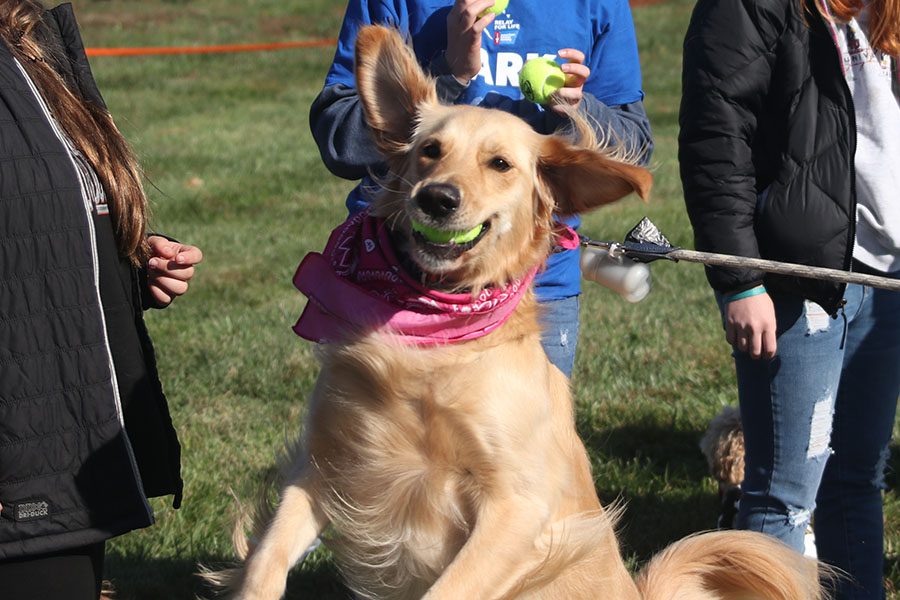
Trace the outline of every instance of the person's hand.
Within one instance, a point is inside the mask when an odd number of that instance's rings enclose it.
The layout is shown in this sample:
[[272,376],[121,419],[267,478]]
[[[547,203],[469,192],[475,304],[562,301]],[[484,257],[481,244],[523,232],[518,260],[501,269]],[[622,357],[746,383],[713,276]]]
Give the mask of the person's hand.
[[197,247],[172,241],[160,236],[150,236],[148,240],[150,255],[147,264],[149,290],[156,305],[161,308],[168,306],[175,298],[185,293],[188,289],[189,283],[195,272],[194,266],[202,261],[203,257],[201,250]]
[[551,105],[551,109],[560,114],[565,116],[565,108],[559,104],[577,108],[583,99],[583,85],[590,75],[590,68],[583,64],[585,59],[584,53],[576,49],[570,48],[565,48],[558,51],[559,56],[568,61],[560,66],[566,75],[565,86],[554,94],[558,102]]
[[493,13],[489,13],[482,18],[478,18],[479,14],[494,5],[495,0],[455,0],[454,4],[447,17],[447,45],[445,56],[451,72],[461,83],[466,84],[481,71],[481,35],[484,30],[497,16]]
[[773,302],[768,294],[764,293],[730,302],[725,307],[725,320],[726,340],[738,351],[745,352],[755,359],[770,359],[774,357],[777,349],[776,332],[777,328],[775,312]]

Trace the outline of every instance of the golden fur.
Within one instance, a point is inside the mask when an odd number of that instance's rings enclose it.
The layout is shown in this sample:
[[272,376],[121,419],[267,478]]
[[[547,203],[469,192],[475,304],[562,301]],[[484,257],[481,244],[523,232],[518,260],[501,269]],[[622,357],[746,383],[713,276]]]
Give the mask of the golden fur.
[[700,443],[701,450],[707,460],[711,476],[718,482],[720,493],[725,493],[731,489],[740,487],[744,477],[744,439],[739,410],[735,407],[727,406],[712,420]]
[[[636,584],[623,563],[614,531],[615,515],[599,505],[587,453],[576,433],[568,381],[547,359],[541,346],[537,303],[529,295],[504,325],[483,338],[459,344],[426,348],[399,344],[385,333],[363,333],[348,342],[323,346],[321,373],[311,397],[304,437],[291,452],[277,509],[251,548],[238,536],[238,548],[250,551],[243,568],[207,577],[230,586],[234,599],[277,600],[284,592],[287,572],[327,526],[329,543],[348,583],[359,597],[443,600],[520,598],[565,600],[605,598],[613,600],[743,598],[798,600],[819,598],[816,565],[760,534],[712,534],[683,541],[655,560]],[[368,124],[391,169],[375,209],[388,220],[400,251],[445,288],[476,290],[518,277],[545,259],[552,242],[552,212],[583,212],[635,192],[645,196],[652,180],[644,169],[613,160],[582,134],[580,144],[559,136],[540,136],[513,115],[471,107],[446,107],[437,103],[434,88],[396,32],[379,26],[361,29],[357,44],[357,81]],[[410,234],[410,218],[423,219],[415,197],[433,182],[454,187],[461,197],[460,207],[435,226],[461,231],[488,222],[488,232],[473,248],[452,259],[432,254]]]

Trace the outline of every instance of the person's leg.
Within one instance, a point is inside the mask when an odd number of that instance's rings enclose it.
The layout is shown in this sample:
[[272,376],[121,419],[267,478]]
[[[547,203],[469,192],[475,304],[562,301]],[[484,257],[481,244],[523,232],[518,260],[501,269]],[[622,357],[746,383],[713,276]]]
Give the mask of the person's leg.
[[580,301],[578,295],[569,298],[541,302],[542,345],[551,363],[561,370],[567,377],[571,377],[574,364],[579,328],[579,313]]
[[98,600],[100,596],[105,547],[104,542],[55,553],[0,562],[0,585],[3,600]]
[[854,581],[840,580],[836,599],[883,599],[883,504],[884,475],[900,386],[900,293],[860,287],[864,299],[856,313],[846,312],[849,323],[843,372],[837,400],[832,441],[833,454],[826,468],[818,496],[814,522],[820,559],[850,574]]
[[837,393],[843,354],[844,321],[831,319],[819,306],[791,296],[773,296],[778,326],[778,346],[776,356],[771,360],[754,360],[744,352],[734,352],[745,444],[745,472],[736,527],[770,534],[803,553],[805,532],[815,506],[815,498],[824,468],[830,453],[829,442],[834,403]]

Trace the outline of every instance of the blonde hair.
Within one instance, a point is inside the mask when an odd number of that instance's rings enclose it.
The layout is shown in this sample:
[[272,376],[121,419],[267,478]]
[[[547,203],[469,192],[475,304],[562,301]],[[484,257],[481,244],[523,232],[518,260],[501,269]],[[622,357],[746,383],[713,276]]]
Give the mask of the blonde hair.
[[[893,57],[900,57],[900,0],[873,0],[869,3],[870,9],[869,30],[869,42],[873,48]],[[844,21],[848,21],[859,14],[865,5],[865,0],[825,0],[834,18]],[[817,4],[821,13],[821,5]]]
[[37,34],[45,9],[40,2],[33,0],[0,0],[0,36],[37,86],[59,124],[92,166],[104,188],[110,206],[119,253],[137,265],[147,256],[146,229],[149,210],[136,158],[105,108],[81,96],[80,91],[70,89],[49,62],[49,51],[38,43]]

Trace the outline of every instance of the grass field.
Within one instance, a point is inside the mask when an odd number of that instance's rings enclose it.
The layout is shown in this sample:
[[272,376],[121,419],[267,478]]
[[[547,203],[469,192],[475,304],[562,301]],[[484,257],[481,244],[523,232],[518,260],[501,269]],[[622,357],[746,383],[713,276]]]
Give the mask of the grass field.
[[[159,524],[111,542],[107,570],[122,599],[190,599],[203,590],[194,574],[198,562],[219,563],[230,559],[231,490],[249,499],[285,440],[295,435],[316,370],[311,348],[289,330],[304,303],[291,284],[291,274],[305,252],[321,248],[331,228],[343,218],[343,199],[352,184],[332,177],[323,167],[308,130],[308,108],[321,83],[332,55],[331,48],[234,55],[93,59],[94,72],[114,115],[140,156],[152,186],[156,229],[202,247],[207,258],[189,294],[170,309],[147,316],[159,354],[161,372],[182,442],[186,486],[184,507],[176,512],[164,501],[154,501]],[[654,290],[648,299],[633,306],[601,287],[587,283],[583,299],[580,350],[574,378],[578,425],[591,453],[601,500],[624,499],[623,548],[634,567],[671,541],[715,524],[716,493],[696,444],[710,417],[735,399],[732,366],[701,267],[684,264],[656,264]],[[336,37],[344,5],[338,0],[140,0],[74,0],[87,46],[243,43]],[[648,109],[656,138],[654,195],[647,206],[631,199],[588,218],[583,230],[594,238],[619,239],[642,215],[649,215],[676,245],[691,245],[690,229],[682,206],[676,159],[681,43],[692,0],[674,0],[635,9]],[[319,550],[292,576],[289,597],[325,599],[347,598],[324,550]],[[897,496],[887,492],[889,560],[886,575],[892,588],[900,582]]]

